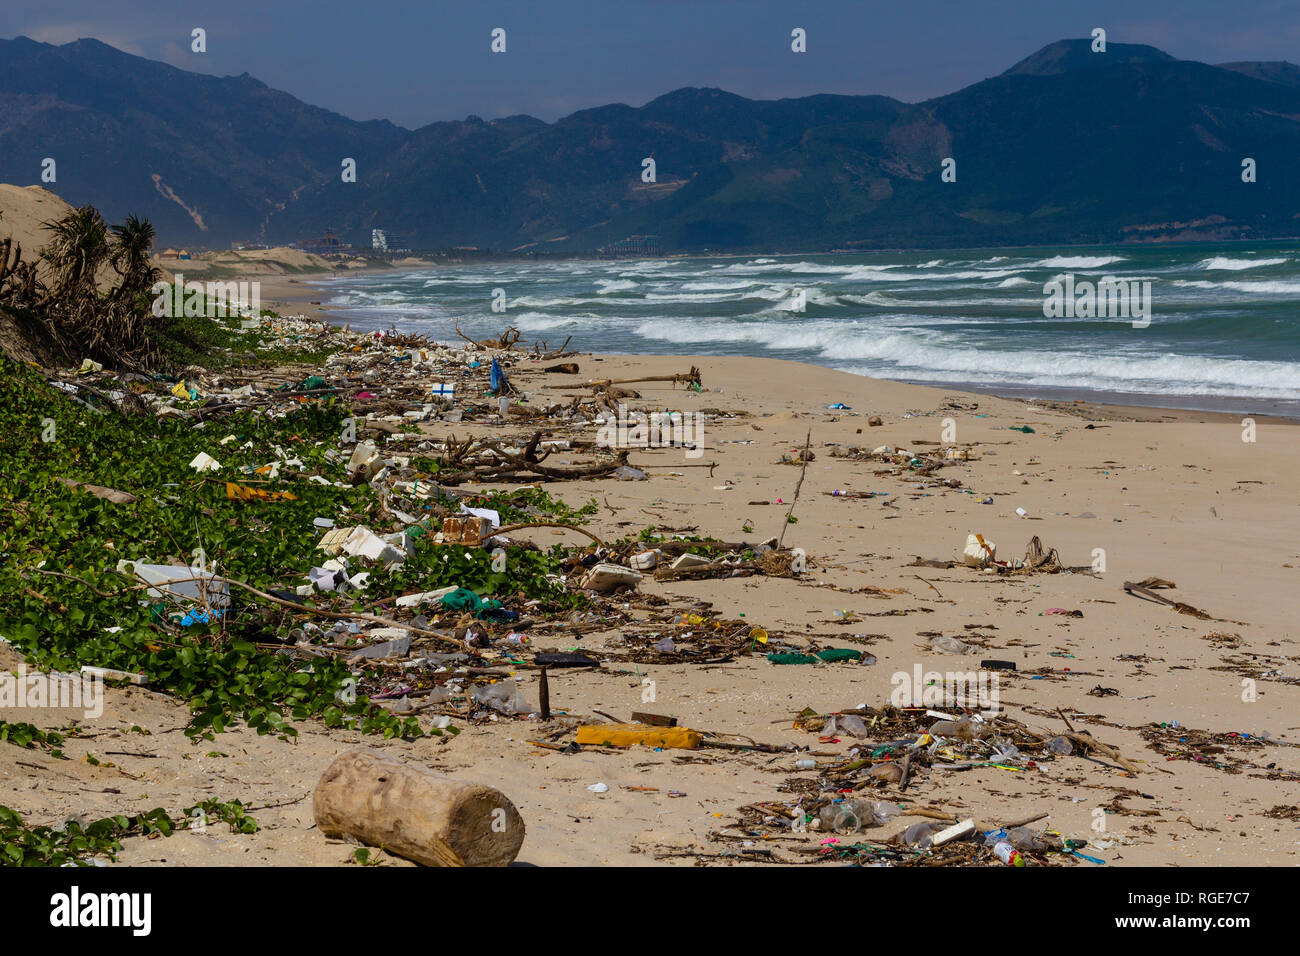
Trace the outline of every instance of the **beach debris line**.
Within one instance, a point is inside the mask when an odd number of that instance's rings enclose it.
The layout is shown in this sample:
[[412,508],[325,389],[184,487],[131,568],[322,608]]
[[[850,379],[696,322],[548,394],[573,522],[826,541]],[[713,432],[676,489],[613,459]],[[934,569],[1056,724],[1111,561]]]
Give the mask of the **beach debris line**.
[[1090,840],[1031,825],[1049,816],[1045,811],[1016,819],[989,820],[943,807],[917,805],[906,793],[925,787],[933,774],[989,769],[1012,774],[1031,773],[1055,761],[1077,758],[1135,777],[1141,769],[1114,748],[1074,729],[1063,713],[1056,714],[1068,728],[1063,732],[1036,730],[1004,714],[962,713],[958,701],[952,703],[933,706],[866,706],[828,713],[807,706],[793,718],[793,728],[818,736],[823,744],[847,736],[853,744],[844,755],[821,753],[820,759],[794,754],[793,774],[782,787],[791,797],[740,806],[734,824],[710,834],[709,840],[734,845],[737,839],[782,840],[783,854],[770,856],[768,862],[792,862],[800,857],[829,862],[883,863],[898,866],[965,865],[1069,865],[1083,858],[1097,864],[1106,861],[1079,853]]

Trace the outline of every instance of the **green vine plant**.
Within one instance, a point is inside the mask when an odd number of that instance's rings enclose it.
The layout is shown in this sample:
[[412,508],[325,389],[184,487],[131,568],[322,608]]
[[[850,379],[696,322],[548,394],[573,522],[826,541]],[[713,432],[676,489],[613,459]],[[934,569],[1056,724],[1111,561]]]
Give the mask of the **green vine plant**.
[[40,748],[48,750],[54,758],[66,759],[61,748],[65,738],[57,731],[43,731],[31,724],[23,722],[13,723],[0,720],[0,742],[6,742],[24,749],[33,749]]
[[[0,404],[0,633],[37,669],[76,672],[85,664],[146,675],[152,687],[187,702],[193,714],[185,732],[193,739],[209,739],[241,722],[258,733],[295,738],[294,721],[313,720],[387,738],[416,738],[442,731],[422,728],[416,716],[395,716],[354,691],[353,673],[341,657],[321,657],[305,662],[276,653],[267,629],[288,632],[287,614],[241,592],[231,594],[231,613],[210,623],[182,625],[173,605],[145,598],[135,577],[116,569],[120,560],[189,565],[200,554],[208,569],[265,591],[295,586],[320,559],[313,519],[321,515],[356,524],[379,521],[379,501],[368,486],[351,487],[335,449],[350,409],[334,401],[309,405],[277,418],[245,410],[199,431],[178,416],[130,415],[99,407],[52,387],[32,368],[0,358],[7,399]],[[483,595],[538,600],[540,611],[582,608],[587,599],[561,584],[566,552],[559,544],[547,551],[512,549],[505,572],[494,569],[491,555],[481,548],[423,545],[400,567],[372,570],[367,595],[381,596],[457,584]],[[277,458],[277,447],[304,461],[302,473],[291,471],[259,487],[291,491],[297,499],[254,503],[228,499],[223,481],[197,474],[188,463],[201,450],[220,457],[224,476],[243,476]],[[594,500],[576,509],[537,488],[475,495],[471,503],[501,511],[502,521],[553,520],[579,524],[598,509]],[[301,602],[340,613],[371,611],[362,595],[329,594]],[[59,478],[114,489],[136,497],[128,506],[69,489]]]
[[173,819],[162,807],[134,815],[114,815],[83,825],[72,820],[60,827],[30,826],[23,822],[21,815],[7,807],[0,805],[0,866],[91,866],[93,858],[103,856],[115,862],[122,849],[121,840],[132,835],[170,837],[175,830],[195,829],[211,820],[228,824],[232,832],[249,834],[257,832],[259,826],[238,800],[227,802],[210,799],[186,809],[180,819]]

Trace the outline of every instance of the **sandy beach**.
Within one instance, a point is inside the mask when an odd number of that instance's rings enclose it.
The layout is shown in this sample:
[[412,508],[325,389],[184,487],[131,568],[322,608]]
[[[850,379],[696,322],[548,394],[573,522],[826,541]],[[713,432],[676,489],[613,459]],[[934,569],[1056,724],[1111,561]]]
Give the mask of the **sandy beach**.
[[[639,590],[747,621],[788,647],[847,647],[869,652],[875,662],[778,666],[756,653],[713,664],[660,664],[551,671],[550,707],[576,716],[645,710],[673,716],[685,727],[810,749],[825,762],[857,743],[845,734],[822,740],[793,723],[806,707],[819,714],[887,704],[901,674],[974,670],[985,658],[1015,663],[996,674],[1002,713],[1052,735],[1072,727],[1119,751],[1137,774],[1101,756],[1074,755],[1023,767],[978,766],[958,772],[931,771],[872,797],[986,822],[1050,814],[1039,824],[1090,842],[1086,852],[1110,865],[1293,865],[1297,822],[1294,698],[1300,523],[1294,479],[1300,460],[1294,423],[1261,418],[1250,428],[1231,415],[1022,401],[874,380],[807,365],[759,358],[580,356],[578,375],[551,375],[518,361],[511,378],[533,405],[570,398],[564,384],[702,371],[699,392],[669,383],[638,384],[630,408],[703,414],[699,458],[675,448],[635,450],[630,461],[650,473],[648,481],[584,480],[552,483],[546,489],[573,507],[596,501],[589,529],[606,540],[636,535],[643,528],[733,540],[778,537],[808,554],[808,571],[797,577],[660,582],[647,575]],[[190,804],[215,795],[259,809],[257,834],[230,838],[222,829],[126,842],[123,864],[343,864],[353,847],[324,839],[313,826],[311,792],[338,752],[362,744],[465,780],[497,785],[516,804],[528,828],[519,862],[541,865],[646,865],[742,862],[746,841],[772,849],[768,862],[806,862],[827,833],[745,836],[738,808],[765,802],[791,803],[816,774],[796,769],[794,755],[712,750],[588,749],[570,754],[537,748],[537,723],[502,718],[445,737],[384,741],[303,721],[293,744],[240,727],[196,745],[179,732],[189,718],[185,705],[144,688],[110,688],[104,712],[64,745],[70,762],[8,746],[0,749],[9,806],[39,822]],[[999,559],[1020,558],[1035,535],[1075,573],[1002,575],[964,566],[916,565],[917,558],[958,562],[971,532],[996,543]],[[948,447],[969,448],[971,456],[925,479],[893,471],[851,449]],[[1205,612],[1201,619],[1122,589],[1152,576],[1177,584],[1157,593]],[[557,649],[590,651],[624,646],[615,628],[579,636]],[[781,459],[797,455],[807,439],[812,450],[790,524],[785,521],[802,469]],[[535,529],[523,533],[540,545],[582,542],[572,531]],[[938,653],[928,641],[939,634],[976,645],[968,655]],[[465,434],[465,426],[438,422],[421,426],[432,437]],[[536,670],[519,671],[525,696],[536,701]],[[22,658],[0,646],[0,665],[14,670]],[[499,434],[527,434],[527,427],[502,425]]]

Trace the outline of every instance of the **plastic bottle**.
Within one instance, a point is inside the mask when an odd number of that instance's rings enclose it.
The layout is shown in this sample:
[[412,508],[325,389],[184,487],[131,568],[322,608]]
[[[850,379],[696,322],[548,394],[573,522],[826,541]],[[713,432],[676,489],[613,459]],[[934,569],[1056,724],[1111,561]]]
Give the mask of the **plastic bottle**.
[[807,758],[796,760],[795,767],[798,770],[809,770],[817,768],[815,759]]
[[961,740],[976,740],[992,735],[992,728],[968,718],[964,717],[956,721],[941,720],[932,725],[928,732],[933,738],[949,738]]
[[1005,841],[1000,841],[993,848],[993,852],[998,859],[1005,864],[1018,867],[1024,867],[1024,861],[1019,851],[1010,843]]
[[855,805],[846,803],[828,808],[834,811],[831,827],[837,832],[843,834],[859,832],[863,827],[863,822]]

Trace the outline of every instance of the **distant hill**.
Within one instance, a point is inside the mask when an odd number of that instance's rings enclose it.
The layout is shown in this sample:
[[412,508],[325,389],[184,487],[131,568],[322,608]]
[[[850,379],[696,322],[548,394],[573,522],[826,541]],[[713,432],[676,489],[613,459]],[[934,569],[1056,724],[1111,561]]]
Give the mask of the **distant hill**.
[[[1092,53],[1089,39],[1053,42],[1000,74],[945,96],[910,105],[887,97],[825,95],[759,102],[716,89],[676,89],[638,108],[616,104],[580,111],[550,124],[527,116],[434,123],[412,132],[385,122],[360,123],[301,102],[248,77],[213,77],[181,71],[87,39],[56,47],[22,38],[0,42],[0,180],[37,183],[43,156],[57,158],[57,193],[73,203],[94,202],[111,221],[131,211],[150,216],[165,243],[218,247],[241,238],[281,244],[333,230],[346,240],[368,246],[371,228],[385,228],[411,248],[464,247],[584,253],[632,234],[656,234],[664,251],[871,248],[1294,236],[1300,201],[1300,69],[1286,63],[1207,64],[1178,60],[1151,46],[1109,43],[1105,54]],[[357,160],[358,182],[340,181],[343,157]],[[1241,182],[1242,159],[1257,162],[1258,182]],[[941,162],[956,159],[956,182],[941,181]],[[655,160],[656,182],[642,182],[642,160]]]
[[1105,54],[1093,53],[1091,40],[1067,40],[1056,41],[1046,46],[1009,68],[1003,75],[1047,76],[1087,69],[1101,69],[1125,63],[1152,63],[1173,62],[1174,58],[1155,47],[1139,44],[1107,43]]
[[1261,80],[1293,86],[1300,86],[1300,67],[1287,61],[1263,61],[1259,62],[1237,62],[1220,64],[1221,68],[1241,73]]
[[74,204],[93,202],[110,222],[132,212],[150,216],[164,242],[227,245],[232,239],[251,236],[301,187],[336,173],[344,156],[373,165],[380,154],[396,148],[408,132],[386,122],[360,123],[303,103],[248,76],[218,78],[184,71],[120,51],[96,40],[80,40],[57,47],[22,38],[0,42],[0,181],[38,184],[43,157],[55,158],[57,178],[53,188]]

